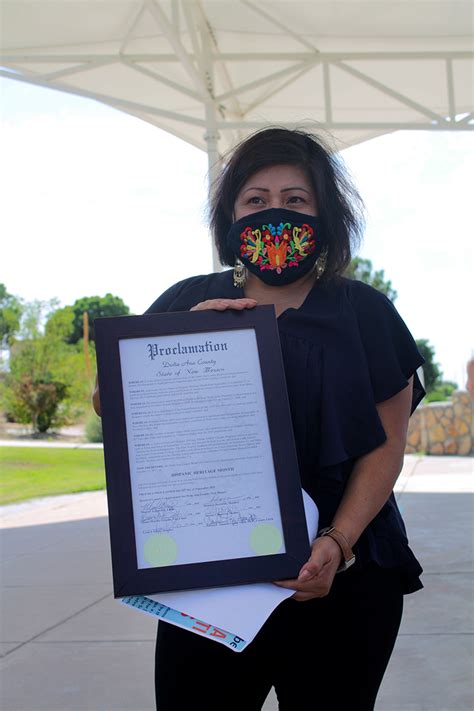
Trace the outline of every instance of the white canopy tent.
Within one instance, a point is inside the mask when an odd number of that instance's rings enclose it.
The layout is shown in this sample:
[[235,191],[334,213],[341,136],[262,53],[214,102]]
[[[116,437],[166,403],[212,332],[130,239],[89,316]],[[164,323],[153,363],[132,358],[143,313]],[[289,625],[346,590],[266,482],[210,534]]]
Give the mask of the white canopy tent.
[[207,151],[212,175],[222,154],[250,131],[266,125],[311,126],[334,137],[339,149],[397,129],[466,130],[474,128],[473,99],[472,2],[461,0],[2,0],[1,76],[89,97],[143,119]]

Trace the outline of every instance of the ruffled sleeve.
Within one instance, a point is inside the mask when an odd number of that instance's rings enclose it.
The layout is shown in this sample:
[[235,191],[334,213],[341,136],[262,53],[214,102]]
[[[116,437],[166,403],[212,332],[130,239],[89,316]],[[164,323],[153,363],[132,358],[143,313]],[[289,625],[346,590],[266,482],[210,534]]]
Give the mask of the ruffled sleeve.
[[[329,285],[315,287],[299,309],[288,309],[279,319],[280,335],[302,485],[317,503],[321,526],[331,525],[354,465],[358,458],[382,445],[386,440],[386,434],[376,404],[392,397],[405,388],[410,377],[414,376],[413,410],[425,393],[415,371],[424,361],[409,331],[391,302],[379,292],[359,282],[342,279]],[[404,594],[422,588],[419,578],[422,570],[409,546],[403,521],[392,494],[377,516],[361,535],[354,547],[358,569],[370,564],[398,570]]]
[[425,392],[415,372],[423,360],[409,331],[389,300],[378,291],[360,282],[343,279],[327,288],[315,287],[300,309],[290,309],[279,318],[280,334],[295,435],[300,461],[300,470],[314,476],[315,465],[319,471],[331,467],[330,478],[344,481],[347,472],[338,465],[354,460],[380,446],[387,438],[376,407],[377,403],[388,399],[407,386],[409,377],[414,375],[413,411]]
[[375,402],[378,403],[390,398],[407,386],[409,377],[414,376],[411,414],[426,394],[416,371],[425,362],[422,357],[410,332],[391,301],[384,294],[361,282],[354,281],[348,285],[349,296],[356,314],[360,335],[366,358]]

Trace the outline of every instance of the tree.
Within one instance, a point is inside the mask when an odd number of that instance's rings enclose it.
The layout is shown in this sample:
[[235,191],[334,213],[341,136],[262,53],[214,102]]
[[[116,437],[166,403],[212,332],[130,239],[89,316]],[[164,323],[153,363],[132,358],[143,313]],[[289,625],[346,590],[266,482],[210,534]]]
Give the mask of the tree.
[[5,343],[10,344],[14,338],[15,334],[19,329],[22,312],[22,303],[18,298],[7,292],[6,286],[0,282],[0,344]]
[[[9,370],[5,378],[2,397],[4,407],[10,417],[25,424],[31,423],[35,431],[45,432],[52,427],[67,423],[77,417],[90,394],[81,351],[77,346],[68,344],[67,340],[72,331],[74,314],[70,308],[54,310],[55,302],[36,302],[26,305],[21,332],[22,338],[14,341],[11,347]],[[46,318],[46,328],[41,327]]]
[[111,317],[116,316],[129,315],[130,311],[129,308],[120,297],[108,293],[103,297],[95,296],[87,297],[83,297],[75,301],[71,307],[65,307],[72,309],[73,315],[73,327],[71,332],[68,337],[68,342],[74,344],[79,342],[84,336],[83,329],[83,316],[84,312],[88,311],[89,323],[92,325],[90,337],[94,341],[93,323],[94,319],[100,317]]
[[397,292],[393,289],[391,281],[385,279],[384,270],[373,271],[373,266],[371,261],[367,259],[363,259],[359,257],[354,257],[351,262],[345,273],[348,278],[360,280],[366,283],[385,294],[391,301],[395,301],[397,297]]
[[427,339],[417,339],[416,342],[418,349],[425,360],[423,367],[423,371],[425,383],[425,388],[428,393],[434,390],[438,384],[440,384],[442,380],[442,372],[439,364],[435,362],[435,352],[434,348]]

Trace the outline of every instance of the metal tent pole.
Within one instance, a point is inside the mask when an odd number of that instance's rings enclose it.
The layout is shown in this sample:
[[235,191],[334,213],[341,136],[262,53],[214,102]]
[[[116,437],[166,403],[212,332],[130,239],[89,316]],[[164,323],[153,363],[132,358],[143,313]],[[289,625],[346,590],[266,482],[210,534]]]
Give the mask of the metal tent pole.
[[[212,55],[212,43],[210,35],[210,28],[202,13],[196,13],[195,18],[195,26],[198,30],[201,42],[200,49],[197,35],[193,30],[193,23],[191,19],[188,23],[195,52],[199,57],[199,62],[207,92],[207,96],[204,104],[206,129],[204,137],[206,143],[208,159],[208,187],[210,196],[214,182],[220,172],[222,163],[218,145],[220,135],[217,127],[216,106],[214,82],[214,67]],[[212,241],[212,255],[213,271],[221,271],[221,266],[215,244]]]
[[[221,160],[218,149],[218,141],[219,135],[215,127],[208,124],[208,129],[204,137],[207,145],[208,167],[208,182],[209,196],[210,196],[213,183],[219,174],[221,167]],[[212,242],[212,261],[213,271],[221,271],[222,267],[220,263],[216,247],[213,240]]]

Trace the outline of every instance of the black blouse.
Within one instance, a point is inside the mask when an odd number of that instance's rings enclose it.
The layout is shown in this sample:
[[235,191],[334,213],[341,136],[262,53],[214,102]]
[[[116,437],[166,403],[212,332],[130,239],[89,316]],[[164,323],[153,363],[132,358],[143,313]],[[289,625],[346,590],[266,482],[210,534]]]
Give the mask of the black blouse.
[[[405,387],[410,376],[414,375],[412,413],[425,394],[415,370],[424,362],[409,331],[390,300],[378,291],[359,281],[340,278],[328,285],[315,284],[299,309],[289,308],[279,316],[278,323],[302,485],[318,505],[321,527],[330,525],[340,501],[347,481],[357,458],[383,444],[386,436],[375,405],[393,396]],[[409,547],[404,524],[393,494],[354,545],[357,566],[361,568],[370,563],[399,570],[405,594],[422,588],[419,576],[423,570]],[[242,290],[233,286],[232,271],[189,278],[172,286],[152,304],[147,313],[188,310],[197,303],[213,298],[239,298],[245,295]]]

